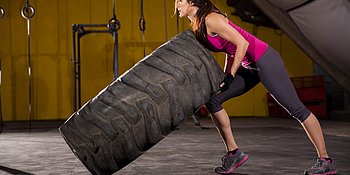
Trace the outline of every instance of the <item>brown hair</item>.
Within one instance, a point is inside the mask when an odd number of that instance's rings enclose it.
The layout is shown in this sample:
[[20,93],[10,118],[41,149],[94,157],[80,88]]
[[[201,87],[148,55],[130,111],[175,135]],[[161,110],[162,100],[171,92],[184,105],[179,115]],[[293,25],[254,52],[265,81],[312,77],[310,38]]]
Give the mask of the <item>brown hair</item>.
[[[212,12],[215,12],[221,14],[225,16],[210,0],[186,0],[190,3],[193,3],[193,7],[194,6],[198,7],[198,10],[196,14],[196,20],[191,22],[192,30],[193,30],[198,41],[202,43],[203,45],[207,46],[207,32],[206,28],[205,19],[208,14]],[[175,0],[175,11],[176,13],[176,9],[178,0]]]

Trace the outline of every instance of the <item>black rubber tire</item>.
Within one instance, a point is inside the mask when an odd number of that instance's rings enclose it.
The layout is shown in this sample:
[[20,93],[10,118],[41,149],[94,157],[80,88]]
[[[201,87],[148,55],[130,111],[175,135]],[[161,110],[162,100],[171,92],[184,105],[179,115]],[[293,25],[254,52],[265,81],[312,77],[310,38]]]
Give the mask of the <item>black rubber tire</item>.
[[134,160],[144,152],[156,144],[172,131],[185,119],[193,115],[196,110],[209,99],[211,95],[217,91],[219,83],[223,80],[224,74],[222,70],[208,50],[199,43],[191,31],[185,31],[161,46],[152,53],[146,57],[108,86],[71,116],[59,129],[65,140],[74,153],[92,174],[112,174]]

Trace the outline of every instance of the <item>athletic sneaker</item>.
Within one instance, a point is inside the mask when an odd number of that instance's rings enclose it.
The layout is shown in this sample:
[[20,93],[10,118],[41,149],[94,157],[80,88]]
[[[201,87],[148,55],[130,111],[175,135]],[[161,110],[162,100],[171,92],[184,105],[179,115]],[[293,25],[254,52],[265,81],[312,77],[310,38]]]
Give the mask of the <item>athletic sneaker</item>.
[[248,155],[243,152],[242,152],[239,148],[235,154],[229,153],[222,157],[222,165],[221,167],[217,167],[215,168],[215,172],[219,174],[227,174],[231,173],[237,168],[247,161],[249,157],[248,156]]
[[310,168],[305,170],[304,173],[306,175],[334,175],[338,172],[337,171],[333,164],[334,163],[332,159],[327,160],[324,158],[318,158],[315,164]]

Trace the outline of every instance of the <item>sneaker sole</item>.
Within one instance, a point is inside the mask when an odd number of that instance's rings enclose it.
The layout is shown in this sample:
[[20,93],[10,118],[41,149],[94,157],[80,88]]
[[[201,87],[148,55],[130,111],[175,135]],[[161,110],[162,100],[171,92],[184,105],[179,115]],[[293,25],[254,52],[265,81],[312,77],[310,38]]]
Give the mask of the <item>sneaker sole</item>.
[[222,167],[220,167],[215,168],[215,172],[219,174],[227,174],[231,173],[240,166],[246,162],[249,158],[248,154],[247,156],[246,154],[240,162],[239,162],[234,166],[227,171],[219,172],[216,170],[219,168],[222,170],[223,170]]

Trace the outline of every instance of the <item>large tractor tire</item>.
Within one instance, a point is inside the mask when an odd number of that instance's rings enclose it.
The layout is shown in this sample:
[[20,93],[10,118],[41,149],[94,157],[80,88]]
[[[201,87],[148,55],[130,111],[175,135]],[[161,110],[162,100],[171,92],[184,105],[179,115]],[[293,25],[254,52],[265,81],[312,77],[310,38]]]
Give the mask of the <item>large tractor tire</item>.
[[161,140],[173,130],[183,121],[193,115],[196,110],[209,99],[211,95],[217,91],[224,76],[222,70],[208,50],[203,47],[195,38],[194,34],[190,31],[185,31],[164,44],[143,59],[104,89],[95,97],[89,101],[69,118],[59,129],[65,140],[73,152],[92,174],[112,174],[128,164]]

